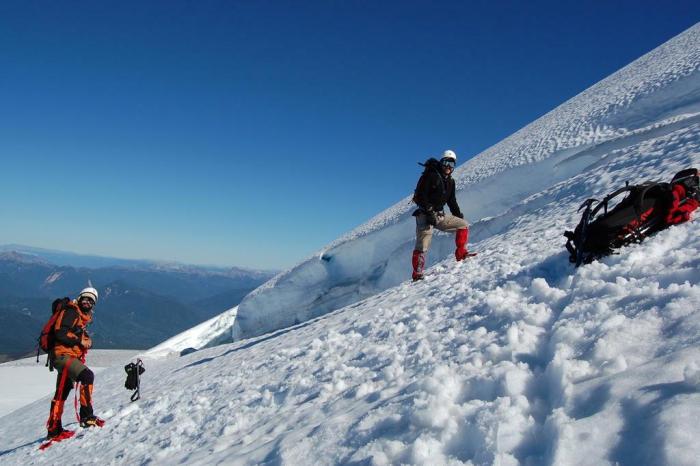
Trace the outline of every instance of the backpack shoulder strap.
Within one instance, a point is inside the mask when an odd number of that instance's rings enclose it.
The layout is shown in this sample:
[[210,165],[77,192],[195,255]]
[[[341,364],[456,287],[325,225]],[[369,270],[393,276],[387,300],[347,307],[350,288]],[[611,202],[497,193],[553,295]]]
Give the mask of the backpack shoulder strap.
[[641,211],[643,202],[649,193],[653,189],[658,189],[661,191],[662,195],[667,197],[667,200],[670,200],[671,192],[671,183],[657,182],[648,181],[638,186],[639,192],[635,201],[634,205],[635,211],[639,217],[642,213]]
[[52,327],[54,331],[60,329],[66,309],[62,308],[52,315],[53,323]]
[[586,241],[588,233],[588,226],[603,208],[603,215],[607,214],[609,202],[621,194],[631,191],[635,188],[627,183],[625,186],[604,197],[602,201],[592,198],[585,200],[579,207],[578,211],[583,210],[582,217],[574,231],[565,231],[564,235],[567,239],[566,248],[570,254],[569,261],[575,263],[576,267],[590,259],[584,252],[582,246]]
[[581,219],[574,231],[565,231],[564,235],[567,239],[565,246],[569,253],[570,254],[569,261],[576,264],[576,267],[580,266],[584,260],[582,246],[586,238],[588,226],[592,217],[592,205],[595,203],[599,203],[596,208],[601,205],[597,199],[591,198],[582,203],[578,210],[579,212],[584,209]]
[[605,215],[607,213],[608,207],[611,200],[624,193],[634,190],[637,186],[630,186],[629,184],[619,189],[608,195],[594,208],[590,214],[590,218],[593,218],[597,215],[602,207]]

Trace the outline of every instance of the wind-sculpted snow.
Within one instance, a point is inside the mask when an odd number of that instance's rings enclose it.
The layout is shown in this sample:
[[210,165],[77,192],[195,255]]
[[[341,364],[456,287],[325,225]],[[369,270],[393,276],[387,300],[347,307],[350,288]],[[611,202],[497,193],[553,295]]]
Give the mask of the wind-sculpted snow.
[[[574,269],[561,245],[561,232],[575,223],[580,199],[607,193],[625,179],[665,179],[684,167],[700,165],[700,121],[610,151],[599,164],[519,201],[507,215],[489,220],[493,233],[479,243],[480,256],[457,265],[451,257],[434,265],[423,283],[406,282],[366,299],[289,328],[247,340],[210,348],[179,358],[147,359],[140,402],[129,403],[121,366],[98,373],[94,395],[97,413],[107,418],[106,426],[39,452],[49,397],[22,409],[21,414],[0,418],[0,461],[3,465],[50,464],[269,464],[566,465],[698,464],[700,399],[700,221],[675,226],[603,260]],[[75,428],[69,407],[63,421]]]
[[[593,166],[617,148],[629,146],[637,141],[666,133],[700,119],[700,26],[696,26],[602,81],[473,159],[455,171],[459,201],[466,216],[473,224],[471,240],[483,240],[494,234],[492,218],[508,216],[521,200]],[[299,323],[380,292],[404,281],[410,274],[410,256],[414,239],[414,219],[410,214],[415,207],[408,197],[333,243],[322,251],[254,291],[241,302],[233,331],[233,339],[247,338]],[[451,235],[437,235],[427,263],[432,265],[450,254],[452,239]]]

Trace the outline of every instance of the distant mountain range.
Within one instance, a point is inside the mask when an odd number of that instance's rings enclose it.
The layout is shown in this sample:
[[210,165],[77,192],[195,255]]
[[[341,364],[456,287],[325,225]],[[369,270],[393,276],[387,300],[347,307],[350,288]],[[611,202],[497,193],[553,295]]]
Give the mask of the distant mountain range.
[[235,267],[223,267],[192,265],[169,261],[140,260],[117,258],[103,256],[80,254],[70,252],[13,244],[8,245],[0,245],[0,254],[4,253],[24,256],[28,261],[41,261],[55,265],[83,268],[125,267],[131,269],[143,268],[151,270],[184,271],[192,273],[223,275],[234,278],[239,277],[270,277],[278,272],[274,270],[258,270]]
[[2,245],[0,249],[0,354],[23,355],[33,350],[41,327],[48,317],[52,300],[64,296],[74,297],[79,291],[90,283],[98,289],[100,297],[91,328],[95,348],[118,348],[141,349],[148,348],[237,304],[249,292],[273,276],[276,272],[228,268],[205,267],[174,263],[129,260],[76,254],[17,245]]

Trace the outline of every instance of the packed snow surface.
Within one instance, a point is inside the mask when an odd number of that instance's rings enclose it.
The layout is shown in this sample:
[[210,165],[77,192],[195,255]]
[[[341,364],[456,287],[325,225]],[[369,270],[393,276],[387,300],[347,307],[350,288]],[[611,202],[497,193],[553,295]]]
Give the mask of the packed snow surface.
[[[680,169],[700,164],[700,26],[695,26],[472,160],[458,170],[459,201],[472,223],[478,257],[455,264],[452,235],[438,235],[431,250],[431,267],[424,282],[407,282],[414,227],[406,199],[293,269],[275,278],[225,315],[159,349],[146,363],[141,401],[129,403],[122,368],[107,369],[97,376],[94,396],[97,413],[108,421],[104,429],[87,431],[42,453],[38,451],[50,399],[46,398],[0,420],[0,461],[4,464],[376,464],[470,464],[695,465],[700,457],[700,366],[700,223],[696,221],[673,227],[601,261],[575,269],[568,262],[561,233],[577,224],[579,204],[588,197],[601,197],[627,181],[668,180]],[[162,356],[206,341],[209,327],[215,340],[231,318],[236,341],[179,357]],[[63,416],[69,427],[72,412]]]

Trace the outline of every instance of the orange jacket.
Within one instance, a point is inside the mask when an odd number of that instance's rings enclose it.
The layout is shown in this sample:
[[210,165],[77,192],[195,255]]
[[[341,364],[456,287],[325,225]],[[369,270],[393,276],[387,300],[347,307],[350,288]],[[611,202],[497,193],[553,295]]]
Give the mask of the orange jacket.
[[54,327],[55,339],[54,356],[60,356],[64,355],[72,357],[83,359],[87,353],[87,349],[91,346],[91,341],[86,330],[87,325],[92,321],[92,312],[85,313],[81,311],[75,300],[73,300],[64,307],[57,319]]

